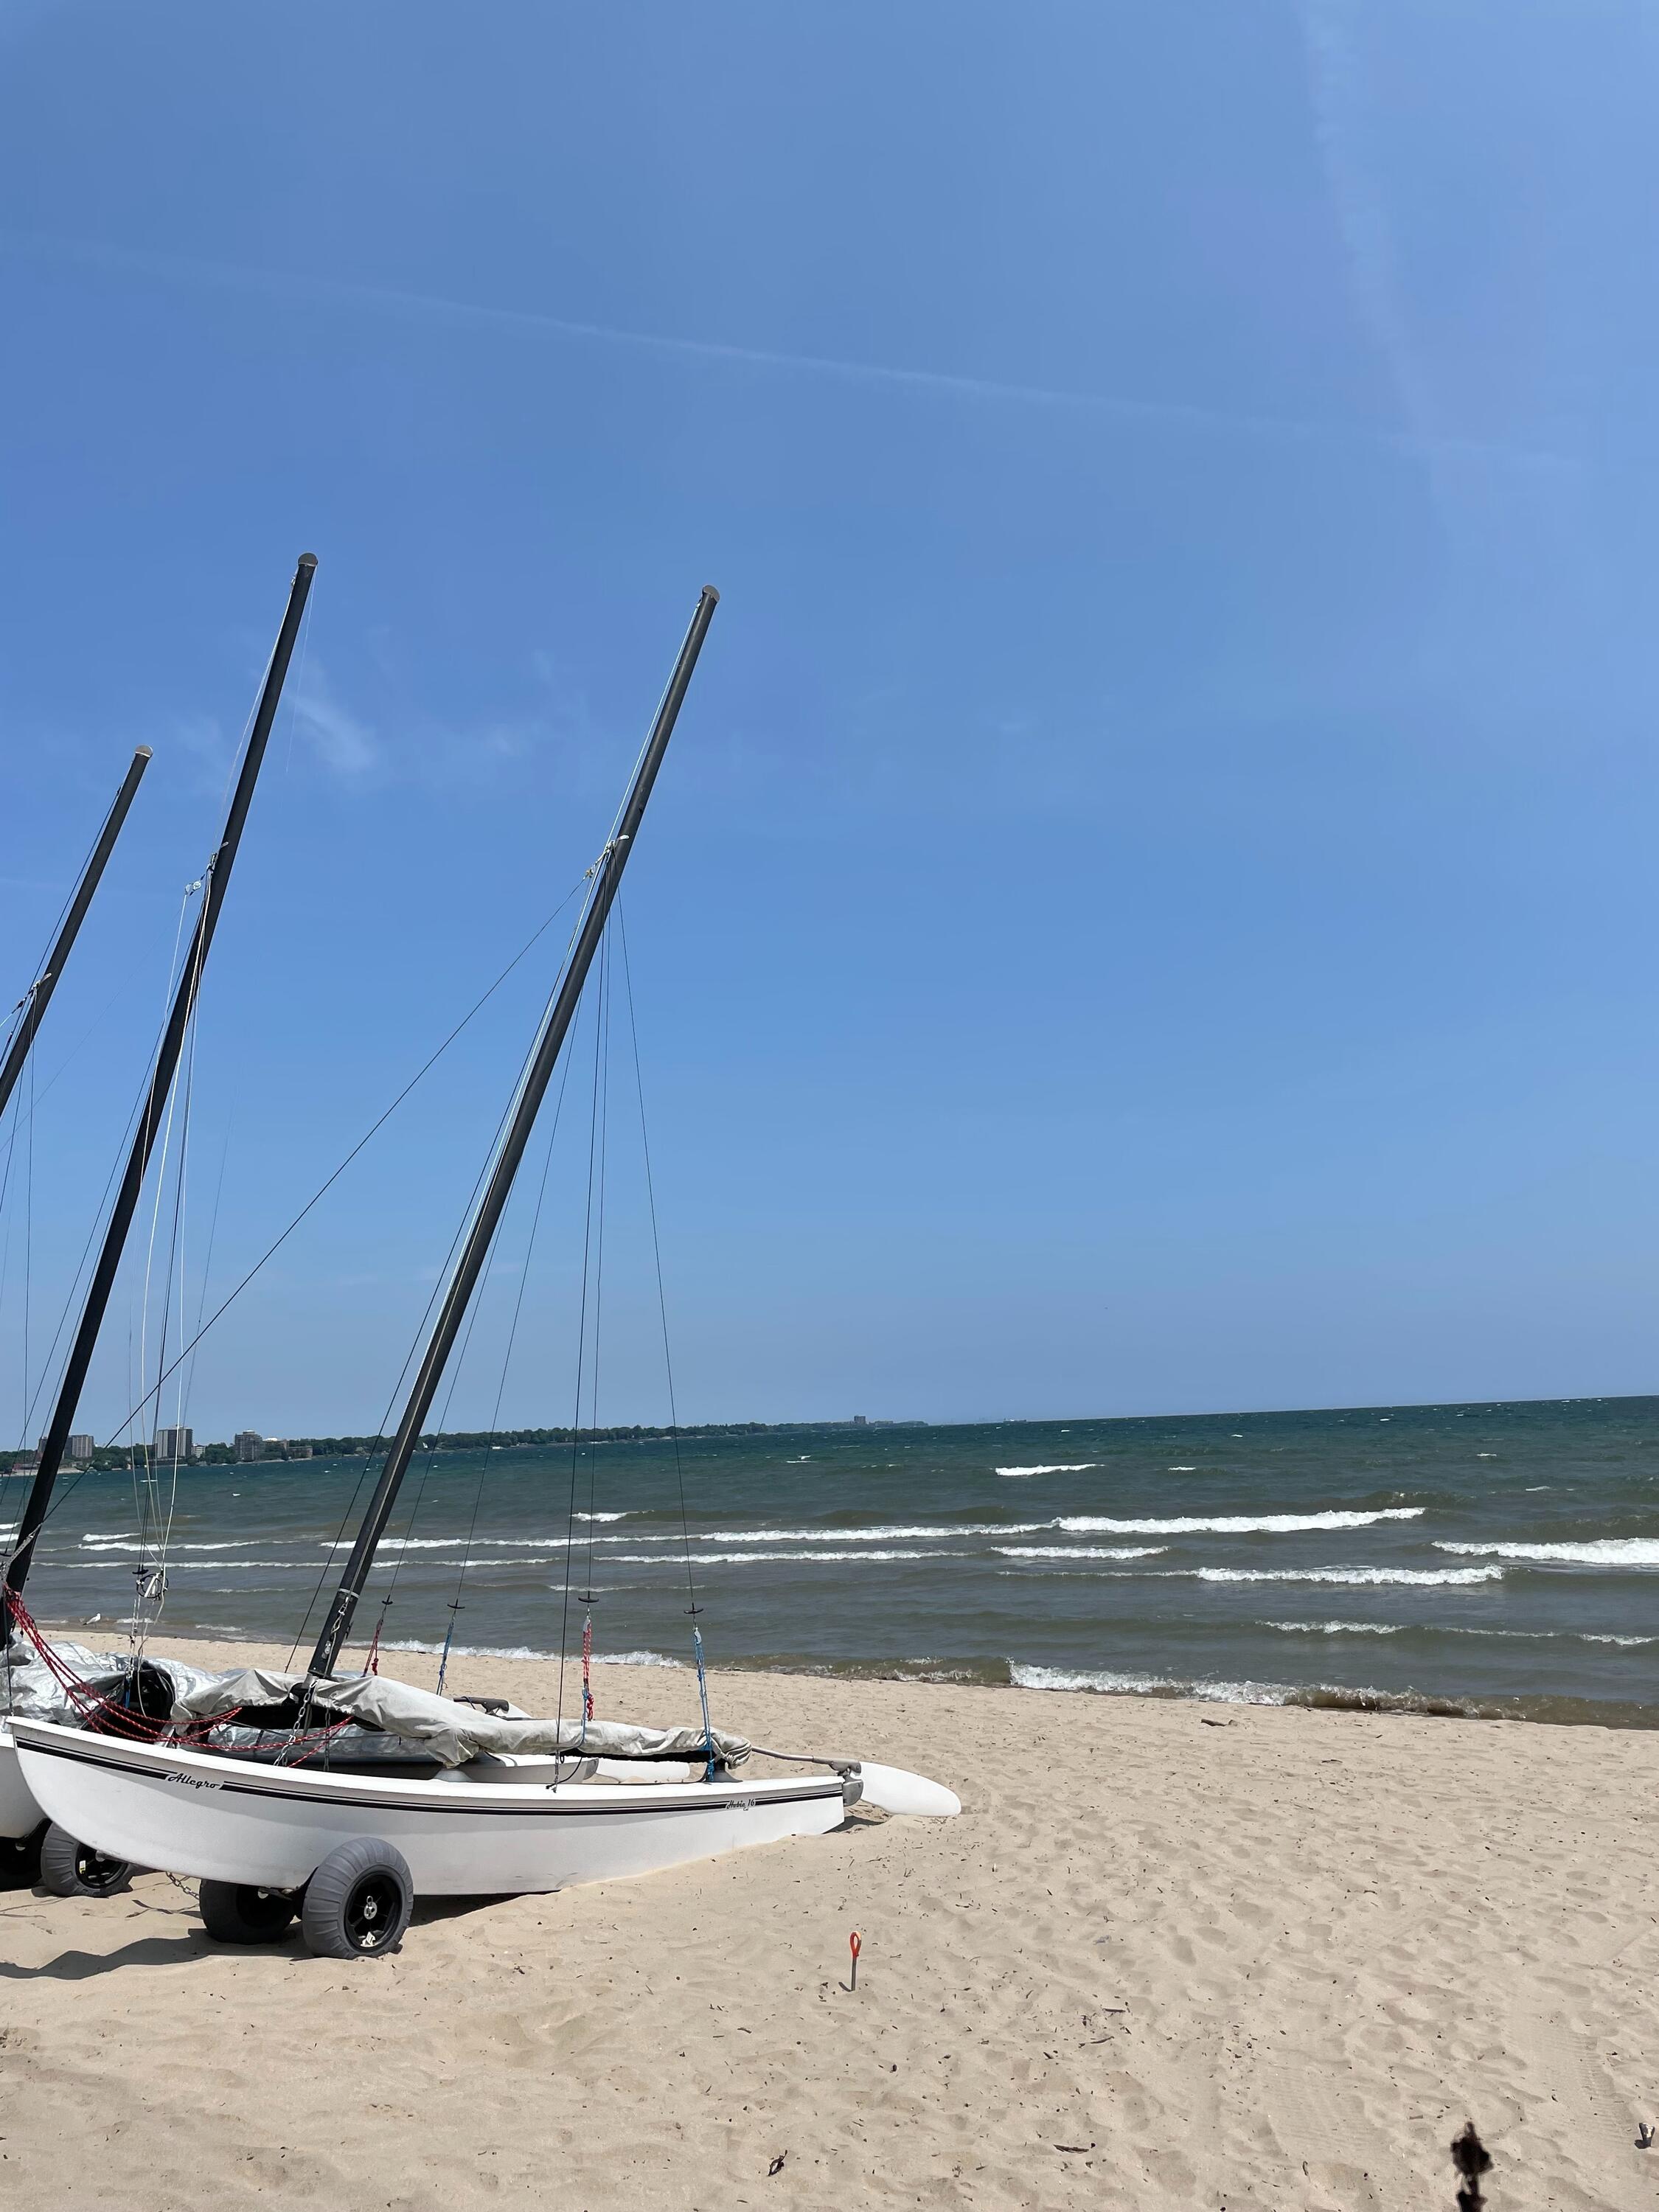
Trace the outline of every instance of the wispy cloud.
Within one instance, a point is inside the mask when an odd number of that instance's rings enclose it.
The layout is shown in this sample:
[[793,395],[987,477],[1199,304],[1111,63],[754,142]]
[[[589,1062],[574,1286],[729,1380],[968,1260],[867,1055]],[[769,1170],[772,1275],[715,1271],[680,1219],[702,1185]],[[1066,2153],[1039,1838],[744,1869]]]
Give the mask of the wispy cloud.
[[383,752],[372,726],[347,708],[337,695],[321,664],[313,656],[306,665],[301,689],[294,704],[295,726],[325,769],[343,779],[358,780],[379,769]]
[[283,271],[234,266],[209,260],[29,234],[0,233],[0,251],[319,306],[336,306],[447,323],[452,325],[574,341],[713,363],[792,374],[942,398],[1091,414],[1188,432],[1415,453],[1443,453],[1530,468],[1572,466],[1571,456],[1458,436],[1426,436],[1417,428],[1368,428],[1268,416],[1170,401],[975,377],[944,370],[848,360],[628,328],[553,315],[538,310],[486,305],[425,293]]

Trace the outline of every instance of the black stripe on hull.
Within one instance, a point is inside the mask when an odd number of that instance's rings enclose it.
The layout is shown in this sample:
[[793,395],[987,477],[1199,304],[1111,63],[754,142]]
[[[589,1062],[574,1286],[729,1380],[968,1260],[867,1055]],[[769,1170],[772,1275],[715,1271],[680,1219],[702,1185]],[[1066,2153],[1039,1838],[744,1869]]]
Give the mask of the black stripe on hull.
[[[330,1805],[356,1810],[423,1814],[430,1810],[475,1818],[516,1819],[549,1817],[606,1819],[728,1810],[753,1810],[822,1801],[842,1796],[842,1784],[744,1800],[731,1798],[665,1806],[645,1804],[608,1806],[560,1801],[550,1784],[545,1801],[521,1807],[469,1804],[456,1792],[459,1802],[438,1804],[386,1797],[320,1796],[303,1790],[276,1788],[258,1783],[215,1778],[209,1786],[216,1792],[271,1798],[293,1804]],[[186,1787],[199,1787],[207,1778],[177,1770],[161,1769],[70,1745],[29,1743],[23,1747],[40,1754],[87,1764],[125,1776],[164,1782],[178,1779]]]

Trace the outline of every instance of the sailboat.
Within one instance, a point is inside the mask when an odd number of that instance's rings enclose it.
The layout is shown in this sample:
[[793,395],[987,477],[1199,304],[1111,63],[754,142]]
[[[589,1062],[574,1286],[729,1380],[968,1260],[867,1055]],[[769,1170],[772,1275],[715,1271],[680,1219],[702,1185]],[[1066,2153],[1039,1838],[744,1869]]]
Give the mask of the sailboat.
[[10,1845],[13,1878],[28,1879],[37,1868],[46,1887],[62,1894],[106,1893],[124,1885],[130,1871],[126,1856],[101,1852],[48,1817],[21,1768],[12,1729],[22,1714],[40,1713],[116,1727],[158,1708],[165,1713],[195,1670],[48,1645],[33,1630],[22,1595],[76,1420],[81,1395],[167,1109],[317,564],[314,555],[301,556],[252,720],[221,836],[202,878],[198,910],[115,1197],[0,1584],[6,1632],[0,1651],[0,1838]]
[[416,1895],[513,1893],[655,1871],[738,1848],[828,1832],[863,1798],[892,1813],[947,1817],[961,1810],[954,1794],[926,1778],[865,1760],[770,1753],[787,1774],[745,1775],[752,1746],[710,1725],[700,1636],[695,1629],[702,1726],[653,1730],[576,1717],[545,1718],[419,1691],[375,1673],[343,1674],[339,1657],[399,1489],[468,1313],[532,1128],[572,1022],[719,598],[711,586],[700,598],[611,836],[594,865],[571,954],[538,1030],[380,1472],[304,1675],[255,1669],[209,1680],[175,1698],[167,1725],[113,1737],[19,1717],[11,1729],[27,1785],[55,1820],[100,1851],[198,1881],[208,1933],[239,1943],[274,1940],[299,1918],[309,1949],[336,1959],[384,1955],[402,1939]]

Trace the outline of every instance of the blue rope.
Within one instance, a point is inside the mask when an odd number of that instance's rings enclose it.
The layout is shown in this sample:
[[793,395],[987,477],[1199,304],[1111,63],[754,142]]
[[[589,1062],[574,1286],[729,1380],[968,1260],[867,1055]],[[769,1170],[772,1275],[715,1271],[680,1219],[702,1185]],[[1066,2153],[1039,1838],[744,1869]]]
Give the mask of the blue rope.
[[456,1617],[460,1607],[453,1603],[450,1608],[452,1618],[447,1631],[441,1656],[441,1662],[437,1674],[436,1692],[441,1695],[444,1694],[447,1663],[456,1626]]
[[705,1781],[713,1781],[714,1770],[714,1759],[712,1727],[710,1720],[703,1649],[700,1631],[694,1624],[692,1632],[705,1740],[706,1766]]

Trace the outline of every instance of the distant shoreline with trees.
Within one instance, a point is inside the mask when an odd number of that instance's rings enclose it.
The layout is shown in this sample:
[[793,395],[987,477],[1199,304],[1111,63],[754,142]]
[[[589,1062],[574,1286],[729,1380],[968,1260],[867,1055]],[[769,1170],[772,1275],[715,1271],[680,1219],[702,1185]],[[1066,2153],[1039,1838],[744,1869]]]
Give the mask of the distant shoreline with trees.
[[[422,1436],[418,1447],[422,1451],[442,1453],[678,1439],[682,1441],[739,1436],[928,1426],[921,1420],[847,1419],[836,1421],[744,1422],[671,1426],[628,1425],[589,1428],[539,1427],[483,1431],[446,1431]],[[262,1454],[258,1460],[239,1460],[234,1442],[214,1442],[196,1447],[189,1467],[252,1467],[372,1456],[387,1447],[389,1437],[337,1436],[262,1439]],[[89,1462],[75,1462],[94,1472],[118,1472],[148,1462],[148,1446],[100,1446]],[[21,1449],[0,1453],[0,1471],[16,1475],[31,1472],[37,1454]]]

